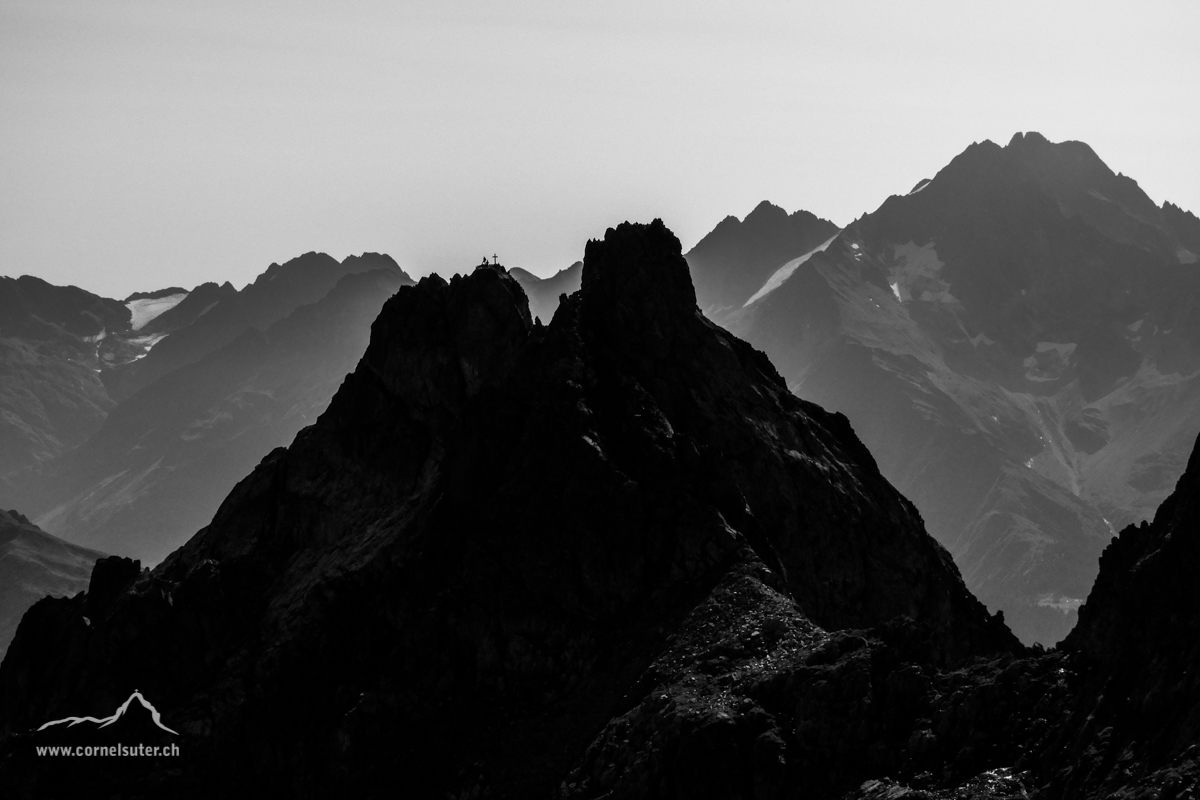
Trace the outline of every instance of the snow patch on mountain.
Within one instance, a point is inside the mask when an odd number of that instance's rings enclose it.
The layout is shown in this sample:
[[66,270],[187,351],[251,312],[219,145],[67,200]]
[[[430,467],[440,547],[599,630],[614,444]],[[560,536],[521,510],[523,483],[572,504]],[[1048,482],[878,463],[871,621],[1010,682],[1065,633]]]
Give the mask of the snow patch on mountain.
[[916,194],[922,191],[931,183],[931,179],[923,179],[918,185],[911,190],[906,196],[911,196]]
[[797,268],[809,260],[814,254],[826,250],[837,237],[837,233],[820,245],[801,256],[786,263],[772,274],[760,289],[756,292],[744,303],[742,307],[747,307],[776,289],[794,273]]
[[150,298],[133,300],[125,304],[132,314],[132,330],[137,331],[154,319],[175,306],[188,296],[187,292],[156,298]]

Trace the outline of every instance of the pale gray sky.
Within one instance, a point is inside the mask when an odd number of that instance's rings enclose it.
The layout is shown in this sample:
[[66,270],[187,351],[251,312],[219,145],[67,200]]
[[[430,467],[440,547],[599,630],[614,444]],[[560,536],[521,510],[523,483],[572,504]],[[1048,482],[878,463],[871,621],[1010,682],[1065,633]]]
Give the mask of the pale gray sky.
[[845,223],[932,174],[971,142],[989,138],[1004,144],[1018,130],[1089,142],[1111,168],[1136,178],[1153,199],[1200,210],[1200,2],[1174,2],[696,2],[331,2],[0,0],[0,275],[31,274],[119,298],[135,290],[228,279],[241,286],[270,264],[309,250],[390,252],[412,275],[463,271],[495,251],[505,264],[547,274],[580,258],[585,241],[624,219],[663,218],[688,248],[728,213],[743,216],[761,199]]

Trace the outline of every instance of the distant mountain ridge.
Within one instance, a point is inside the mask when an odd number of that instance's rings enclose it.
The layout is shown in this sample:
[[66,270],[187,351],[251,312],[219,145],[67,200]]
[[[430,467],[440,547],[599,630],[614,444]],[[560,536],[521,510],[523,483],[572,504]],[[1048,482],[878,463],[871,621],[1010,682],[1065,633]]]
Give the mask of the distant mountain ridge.
[[713,318],[767,352],[797,394],[847,414],[891,481],[919,506],[931,532],[951,550],[969,585],[992,609],[1000,609],[1024,641],[1056,642],[1069,630],[1096,574],[1099,553],[1118,528],[1151,515],[1182,471],[1190,444],[1200,427],[1200,275],[1191,259],[1200,221],[1166,202],[1158,207],[1127,177],[1113,173],[1085,143],[1053,143],[1032,133],[1016,135],[1005,148],[987,141],[970,146],[934,177],[854,222],[778,286],[744,309],[736,306],[734,294],[716,303]]
[[141,291],[130,294],[123,302],[128,303],[135,300],[152,300],[176,294],[186,294],[187,290],[181,287],[170,287],[151,291]]
[[583,262],[577,261],[570,266],[545,279],[540,278],[520,268],[512,268],[508,270],[509,274],[520,283],[527,296],[531,313],[534,318],[540,319],[543,324],[548,324],[558,306],[560,296],[574,294],[581,286]]
[[125,364],[105,374],[105,386],[115,400],[124,400],[173,370],[191,363],[227,345],[252,326],[262,330],[299,307],[319,300],[345,275],[382,268],[404,281],[412,281],[389,256],[371,253],[348,257],[340,263],[327,254],[311,252],[282,264],[273,264],[241,291],[215,290],[209,303],[191,318],[190,322],[157,344],[145,358]]
[[385,298],[410,279],[389,256],[369,252],[340,261],[312,252],[284,264],[274,264],[240,293],[230,284],[206,283],[188,292],[177,287],[135,294],[122,303],[26,277],[0,284],[0,303],[13,310],[0,325],[0,366],[6,358],[13,366],[0,382],[0,410],[11,408],[0,425],[0,438],[33,443],[1,451],[11,459],[0,470],[0,504],[19,505],[52,533],[90,547],[156,561],[206,523],[237,477],[318,415],[366,344],[370,324]]
[[[338,264],[324,255],[273,266],[251,286],[259,287],[245,300],[212,283],[191,293],[217,305],[155,346],[153,354],[179,336],[182,342],[135,379],[144,381],[160,371],[169,370],[116,406],[96,432],[79,447],[36,469],[12,474],[0,488],[0,497],[21,498],[29,512],[50,532],[84,545],[155,563],[207,522],[239,476],[317,417],[366,346],[370,325],[385,299],[409,279],[388,257],[371,254]],[[318,294],[316,302],[292,305]],[[163,316],[184,307],[185,300]]]
[[742,220],[729,215],[685,254],[696,286],[697,302],[709,317],[718,318],[724,313],[740,306],[758,290],[774,271],[788,261],[810,251],[837,233],[839,229],[835,224],[802,209],[791,214],[764,200]]

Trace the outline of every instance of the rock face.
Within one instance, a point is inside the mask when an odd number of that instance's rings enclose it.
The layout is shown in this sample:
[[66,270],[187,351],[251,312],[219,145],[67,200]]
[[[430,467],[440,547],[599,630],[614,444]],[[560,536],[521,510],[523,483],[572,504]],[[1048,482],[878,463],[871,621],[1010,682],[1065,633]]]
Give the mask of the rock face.
[[[1128,177],[1114,173],[1083,142],[1052,143],[1032,133],[1014,137],[1005,148],[987,141],[968,148],[933,178],[848,226],[831,244],[785,275],[777,273],[753,303],[712,317],[767,353],[796,394],[846,414],[890,481],[918,506],[932,534],[950,550],[972,591],[1005,619],[1025,643],[1053,644],[1067,633],[1096,576],[1099,554],[1118,528],[1151,517],[1185,467],[1189,444],[1200,430],[1200,277],[1194,263],[1200,220],[1170,204],[1157,207]],[[746,246],[740,259],[752,263],[757,255]]]
[[27,609],[45,596],[71,596],[86,589],[93,564],[105,554],[75,546],[43,532],[17,511],[0,511],[0,660],[2,660],[20,620]]
[[[600,796],[732,796],[722,786],[776,797],[796,777],[842,792],[889,754],[848,767],[879,731],[855,723],[866,676],[879,678],[904,720],[924,714],[937,670],[1020,649],[1006,629],[969,594],[945,550],[925,533],[915,509],[886,482],[846,421],[792,395],[765,356],[702,317],[678,241],[658,220],[649,226],[623,224],[587,246],[580,291],[562,302],[548,326],[534,325],[521,286],[504,272],[485,268],[447,283],[434,275],[400,291],[383,306],[364,356],[318,421],[264,460],[226,499],[209,525],[151,572],[126,561],[101,561],[88,595],[37,603],[26,616],[0,672],[0,785],[32,795],[87,787],[131,796],[285,794],[292,796]],[[109,713],[137,688],[180,734],[181,759],[149,763],[140,782],[100,766],[38,762],[31,727],[69,715]],[[887,710],[877,726],[908,743]],[[903,655],[921,665],[888,677]],[[846,627],[883,631],[833,636],[826,631]],[[949,748],[955,722],[929,758]]]

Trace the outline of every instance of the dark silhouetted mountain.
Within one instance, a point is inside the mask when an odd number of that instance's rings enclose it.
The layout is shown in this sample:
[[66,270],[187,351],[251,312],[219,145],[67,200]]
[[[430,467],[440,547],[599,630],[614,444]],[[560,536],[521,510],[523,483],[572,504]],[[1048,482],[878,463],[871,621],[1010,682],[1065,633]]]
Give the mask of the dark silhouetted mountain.
[[[135,685],[182,734],[179,768],[121,788],[124,796],[601,796],[646,796],[625,776],[644,776],[653,794],[732,797],[725,786],[772,786],[809,762],[789,742],[821,734],[790,721],[800,690],[825,674],[849,692],[871,692],[872,673],[838,668],[833,663],[881,651],[861,635],[829,635],[828,628],[884,626],[897,651],[919,653],[929,671],[1020,649],[1010,633],[969,594],[945,550],[926,534],[915,509],[886,482],[844,418],[793,396],[764,355],[701,316],[678,240],[657,220],[651,225],[624,224],[586,246],[581,289],[560,304],[548,326],[534,326],[521,285],[502,270],[483,268],[449,282],[430,276],[389,298],[372,327],[370,345],[319,420],[266,458],[229,494],[210,524],[151,572],[115,558],[100,561],[88,595],[38,603],[27,613],[0,671],[0,787],[17,796],[113,784],[104,761],[36,759],[32,729],[50,719],[106,711]],[[920,713],[930,678],[919,668],[877,677],[905,711]],[[852,726],[855,708],[813,688],[810,703],[827,703],[813,724]]]
[[262,331],[250,327],[222,347],[171,371],[115,407],[98,432],[76,449],[38,470],[13,477],[4,495],[22,499],[28,512],[46,529],[70,541],[155,563],[206,524],[235,483],[275,447],[288,444],[300,429],[316,420],[367,346],[371,324],[384,302],[407,278],[392,264],[367,260],[353,266],[383,266],[369,271],[347,271],[325,296],[314,303],[297,308]]
[[511,268],[508,273],[520,283],[529,301],[531,315],[545,324],[551,319],[559,303],[560,296],[572,294],[580,288],[583,262],[576,262],[570,266],[545,279],[540,278],[520,268]]
[[768,353],[796,394],[846,414],[890,481],[915,502],[931,531],[952,553],[970,588],[993,610],[1000,609],[1023,642],[1056,643],[1066,634],[1095,577],[1100,553],[1117,528],[1149,517],[1181,473],[1200,422],[1200,280],[1191,243],[1196,219],[1168,204],[1159,209],[1129,178],[1112,173],[1087,145],[1077,142],[1052,143],[1033,133],[1014,137],[1006,148],[987,142],[972,145],[936,175],[847,227],[827,249],[772,276],[748,306],[716,315],[723,325]]
[[311,252],[281,264],[273,264],[252,283],[233,295],[222,288],[213,293],[213,304],[209,304],[186,325],[160,341],[145,357],[128,363],[104,374],[104,382],[111,396],[118,401],[122,401],[172,371],[202,358],[228,345],[251,328],[263,330],[301,306],[313,303],[322,298],[344,275],[378,269],[393,271],[401,280],[411,283],[411,279],[387,255],[365,254],[360,257],[349,257],[340,264],[327,254]]
[[45,596],[70,596],[86,589],[93,564],[105,554],[78,547],[45,533],[18,512],[0,510],[0,660],[2,660],[22,616],[33,603]]
[[791,214],[764,200],[742,222],[731,216],[727,217],[686,254],[701,309],[712,318],[718,319],[727,311],[738,308],[750,298],[778,268],[818,247],[839,231],[835,224],[802,210]]
[[1120,760],[1131,757],[1163,768],[1185,750],[1200,750],[1200,592],[1196,592],[1195,570],[1200,561],[1200,448],[1195,449],[1172,495],[1159,508],[1152,521],[1127,527],[1107,546],[1100,560],[1100,574],[1079,615],[1079,623],[1063,644],[1066,649],[1078,652],[1095,670],[1084,702],[1075,713],[1095,735],[1112,726],[1105,750],[1093,768],[1092,782],[1102,775],[1109,786],[1120,780]]

